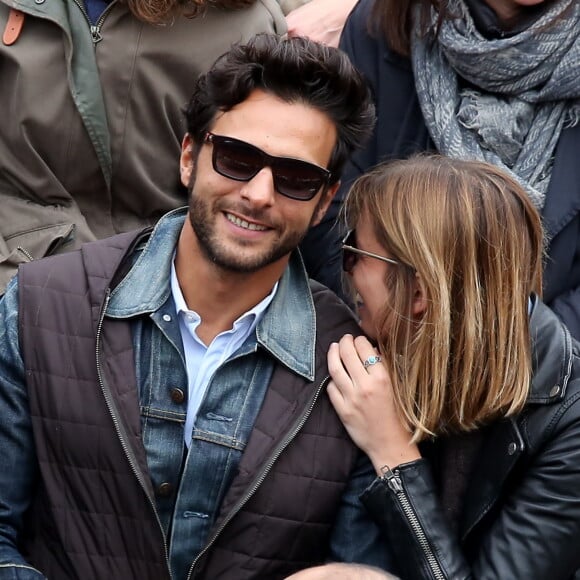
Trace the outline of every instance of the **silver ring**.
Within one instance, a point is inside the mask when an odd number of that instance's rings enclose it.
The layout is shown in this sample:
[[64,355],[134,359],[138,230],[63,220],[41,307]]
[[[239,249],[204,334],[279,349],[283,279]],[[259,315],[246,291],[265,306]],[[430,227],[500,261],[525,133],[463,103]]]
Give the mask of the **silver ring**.
[[365,369],[376,364],[381,362],[382,358],[381,357],[377,355],[372,355],[374,356],[370,356],[363,362],[363,366]]

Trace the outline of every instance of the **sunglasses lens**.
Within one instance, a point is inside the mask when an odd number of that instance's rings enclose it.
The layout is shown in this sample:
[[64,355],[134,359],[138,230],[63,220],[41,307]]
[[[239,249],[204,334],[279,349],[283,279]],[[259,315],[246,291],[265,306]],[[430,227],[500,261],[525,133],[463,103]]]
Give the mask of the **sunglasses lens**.
[[357,261],[358,255],[354,252],[348,249],[343,248],[342,253],[343,251],[343,262],[342,264],[344,273],[350,274],[352,271]]
[[211,134],[211,142],[213,146],[213,164],[215,171],[226,177],[239,181],[248,181],[255,177],[267,164],[271,166],[275,189],[282,195],[298,200],[311,200],[326,183],[329,175],[327,171],[313,164],[300,160],[269,156],[257,148],[247,143],[231,138]]
[[348,274],[351,273],[359,257],[357,253],[349,249],[348,246],[354,248],[358,247],[356,245],[355,231],[353,230],[348,233],[348,234],[343,241],[343,246],[342,250],[343,254],[343,271]]
[[274,182],[276,190],[283,195],[298,200],[308,200],[312,199],[326,182],[326,174],[319,168],[311,164],[299,160],[285,159],[277,159],[272,168],[274,177]]
[[252,147],[238,142],[224,141],[217,142],[217,139],[214,143],[214,163],[216,171],[225,176],[234,180],[245,181],[252,179],[263,167],[263,161],[259,152]]

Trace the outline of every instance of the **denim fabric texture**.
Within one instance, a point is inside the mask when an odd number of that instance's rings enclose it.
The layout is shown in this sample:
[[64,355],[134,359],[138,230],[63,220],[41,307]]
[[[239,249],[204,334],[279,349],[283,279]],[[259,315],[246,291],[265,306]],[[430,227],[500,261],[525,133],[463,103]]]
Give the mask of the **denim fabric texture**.
[[19,349],[18,330],[18,292],[15,277],[8,285],[5,295],[0,301],[0,413],[2,418],[0,422],[0,580],[37,580],[42,577],[40,573],[29,566],[16,549],[19,531],[22,527],[24,514],[31,501],[34,482],[38,473],[35,450],[29,413],[23,363]]
[[[307,279],[298,254],[293,257],[280,282],[275,296],[256,329],[238,350],[216,370],[211,379],[198,413],[189,450],[184,446],[183,433],[187,407],[187,376],[180,331],[170,287],[170,266],[185,212],[182,208],[166,215],[159,223],[145,246],[136,250],[132,268],[111,294],[106,317],[131,319],[138,385],[140,392],[142,432],[150,474],[156,494],[157,509],[167,540],[171,571],[175,579],[186,578],[192,562],[204,545],[225,493],[231,482],[261,406],[276,359],[309,381],[314,379],[315,313]],[[16,547],[24,512],[29,504],[37,474],[23,365],[18,346],[18,303],[17,284],[14,280],[0,303],[0,409],[3,419],[0,423],[0,578],[38,579],[38,572],[17,566],[27,566]],[[367,516],[357,497],[373,480],[373,468],[365,458],[357,466],[344,497],[331,542],[330,553],[333,559],[385,566],[384,554],[376,528]]]
[[182,293],[173,263],[171,270],[171,292],[177,313],[182,341],[188,381],[188,400],[184,433],[184,444],[189,448],[192,437],[194,424],[202,401],[212,376],[217,368],[221,365],[237,351],[254,331],[264,312],[269,306],[277,290],[277,282],[271,291],[263,300],[236,319],[230,329],[219,333],[207,347],[197,336],[197,329],[202,321],[198,314],[188,308]]

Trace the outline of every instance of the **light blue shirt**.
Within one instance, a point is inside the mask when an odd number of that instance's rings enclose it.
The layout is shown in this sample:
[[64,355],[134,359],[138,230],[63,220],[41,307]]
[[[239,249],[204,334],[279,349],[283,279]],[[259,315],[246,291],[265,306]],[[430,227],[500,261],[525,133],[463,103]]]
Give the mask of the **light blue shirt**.
[[216,369],[232,355],[255,329],[273,298],[278,286],[277,282],[271,292],[259,303],[236,320],[231,329],[218,334],[208,347],[202,342],[195,331],[201,322],[200,316],[194,311],[189,309],[182,294],[175,270],[175,266],[172,262],[171,269],[171,290],[179,322],[179,327],[182,339],[188,379],[188,402],[184,433],[185,444],[189,448],[196,416],[206,391],[208,384]]

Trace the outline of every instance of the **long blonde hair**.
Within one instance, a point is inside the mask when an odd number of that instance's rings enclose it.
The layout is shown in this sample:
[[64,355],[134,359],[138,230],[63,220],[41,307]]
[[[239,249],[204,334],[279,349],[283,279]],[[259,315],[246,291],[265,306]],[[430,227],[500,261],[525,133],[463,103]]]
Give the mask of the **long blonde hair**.
[[[526,402],[531,378],[528,296],[541,291],[543,240],[539,215],[518,183],[500,170],[487,163],[455,160],[438,156],[420,156],[382,165],[358,180],[347,197],[345,211],[348,222],[354,226],[363,215],[368,217],[377,239],[401,265],[387,270],[385,302],[377,321],[377,342],[393,383],[395,400],[416,441],[442,433],[471,431],[491,420],[519,413]],[[426,311],[418,317],[412,315],[413,289],[420,283],[426,299]]]

